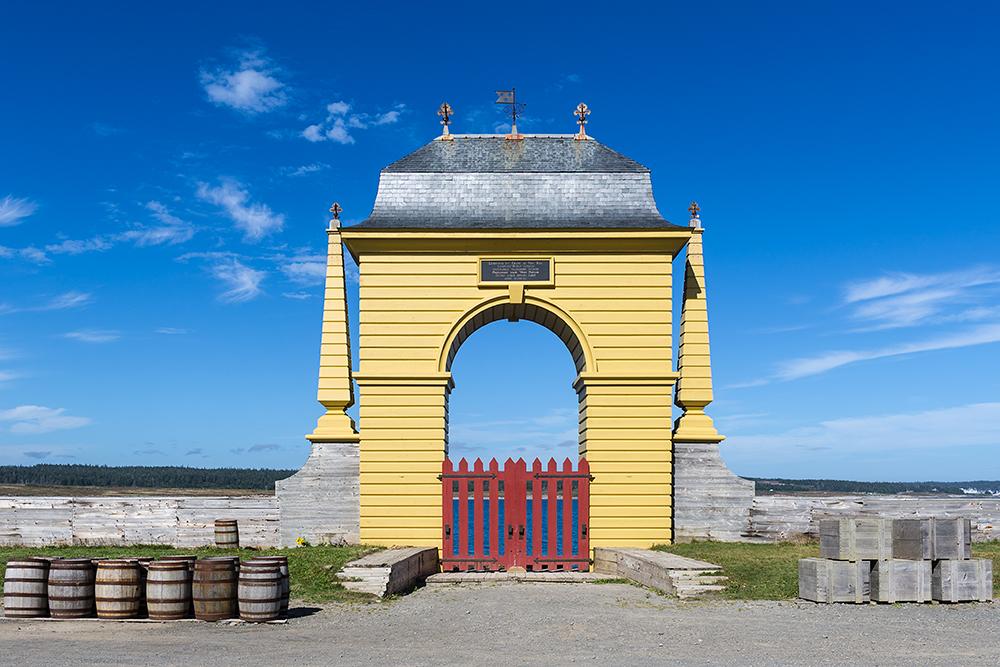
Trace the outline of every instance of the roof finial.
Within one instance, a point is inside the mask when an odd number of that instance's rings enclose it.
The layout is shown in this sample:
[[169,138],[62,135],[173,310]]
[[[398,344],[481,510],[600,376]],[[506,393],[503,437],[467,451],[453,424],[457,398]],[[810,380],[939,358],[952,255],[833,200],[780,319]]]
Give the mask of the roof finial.
[[449,104],[446,102],[441,105],[437,115],[441,116],[444,118],[440,121],[443,126],[443,132],[442,137],[449,137],[449,133],[450,117],[453,111]]
[[340,214],[343,210],[336,201],[329,210],[332,215],[329,225],[330,229],[340,229]]
[[586,116],[590,114],[591,112],[585,103],[580,103],[574,113],[578,116],[577,124],[580,125],[580,132],[574,137],[578,140],[583,140],[587,138],[585,130],[585,124],[587,123]]
[[691,215],[689,226],[697,228],[700,228],[701,224],[699,213],[701,209],[697,203],[694,200],[688,208]]
[[511,120],[512,127],[511,132],[507,137],[509,139],[520,139],[524,136],[517,133],[516,122],[517,118],[523,114],[525,105],[516,103],[515,98],[515,89],[513,88],[509,91],[494,90],[499,96],[495,104],[501,104],[505,105],[504,112]]

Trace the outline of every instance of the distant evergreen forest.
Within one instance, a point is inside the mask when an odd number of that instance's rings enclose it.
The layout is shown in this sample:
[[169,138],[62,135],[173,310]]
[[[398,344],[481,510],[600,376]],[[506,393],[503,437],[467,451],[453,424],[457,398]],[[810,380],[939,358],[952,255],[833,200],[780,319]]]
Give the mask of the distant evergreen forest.
[[181,467],[126,466],[116,467],[76,464],[72,465],[39,464],[31,466],[0,466],[0,484],[29,484],[42,485],[147,488],[273,490],[275,481],[286,478],[294,474],[296,470],[222,468],[208,469]]
[[861,482],[841,480],[829,480],[762,478],[748,477],[756,482],[756,494],[821,493],[840,493],[886,495],[905,493],[927,494],[931,493],[948,494],[995,495],[1000,494],[1000,481],[936,482]]

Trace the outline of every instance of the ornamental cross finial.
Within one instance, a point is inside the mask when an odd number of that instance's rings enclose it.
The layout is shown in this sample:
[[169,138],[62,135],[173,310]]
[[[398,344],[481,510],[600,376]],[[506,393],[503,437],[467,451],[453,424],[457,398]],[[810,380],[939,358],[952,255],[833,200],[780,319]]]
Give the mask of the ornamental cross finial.
[[332,215],[330,222],[330,229],[338,229],[340,226],[340,214],[343,210],[336,201],[329,210]]
[[591,112],[585,103],[580,103],[577,108],[574,114],[578,116],[577,124],[580,125],[580,131],[576,138],[581,139],[586,138],[585,125],[588,122],[585,117],[591,113]]
[[693,201],[687,210],[691,213],[691,218],[689,222],[689,226],[697,228],[700,228],[701,224],[699,213],[701,209],[697,203]]
[[453,111],[449,104],[447,102],[442,104],[437,114],[438,115],[444,118],[440,121],[443,126],[443,136],[449,136],[449,131],[450,117]]

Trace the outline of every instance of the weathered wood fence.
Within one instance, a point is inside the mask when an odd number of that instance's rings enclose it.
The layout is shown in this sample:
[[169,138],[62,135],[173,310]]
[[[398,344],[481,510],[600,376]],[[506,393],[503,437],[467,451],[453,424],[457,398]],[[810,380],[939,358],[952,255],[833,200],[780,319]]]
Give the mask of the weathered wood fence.
[[2,496],[0,500],[0,546],[103,545],[164,544],[185,547],[214,544],[214,520],[219,519],[236,519],[239,523],[239,537],[242,546],[277,547],[279,538],[279,512],[276,498],[267,496],[213,497],[19,497]]
[[989,498],[945,497],[851,496],[820,497],[784,496],[756,496],[753,501],[749,520],[750,526],[744,537],[756,541],[777,541],[806,536],[819,539],[819,520],[865,516],[889,518],[918,518],[935,517],[970,518],[972,526],[972,541],[979,542],[1000,539],[1000,499]]

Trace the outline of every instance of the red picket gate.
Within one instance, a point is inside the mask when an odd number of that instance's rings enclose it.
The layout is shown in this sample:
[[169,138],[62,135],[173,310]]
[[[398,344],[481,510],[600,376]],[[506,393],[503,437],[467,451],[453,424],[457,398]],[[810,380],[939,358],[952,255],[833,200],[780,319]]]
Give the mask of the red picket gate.
[[447,457],[442,468],[443,550],[442,563],[444,571],[487,570],[506,570],[516,566],[531,570],[570,570],[589,571],[589,487],[591,479],[588,462],[583,458],[575,472],[571,460],[566,458],[561,473],[554,459],[550,459],[547,470],[543,471],[541,461],[536,458],[531,471],[527,470],[523,458],[516,461],[508,459],[500,471],[495,457],[485,472],[481,459],[477,459],[471,472],[465,458],[460,460],[457,472]]

